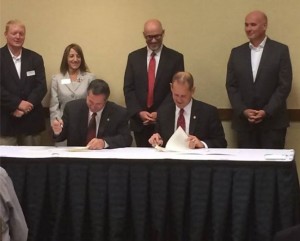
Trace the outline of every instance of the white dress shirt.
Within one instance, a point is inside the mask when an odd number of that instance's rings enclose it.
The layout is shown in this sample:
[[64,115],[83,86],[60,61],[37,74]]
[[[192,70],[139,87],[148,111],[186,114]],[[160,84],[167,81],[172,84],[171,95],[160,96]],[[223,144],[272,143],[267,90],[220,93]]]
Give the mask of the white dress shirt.
[[253,82],[255,82],[256,77],[258,69],[260,62],[264,47],[267,37],[265,37],[263,41],[256,47],[250,43],[249,42],[249,46],[251,50],[251,61],[253,77]]
[[[104,107],[99,111],[98,111],[95,120],[96,118],[96,139],[97,137],[98,131],[101,119],[102,114]],[[89,109],[89,113],[88,122],[89,123],[92,117],[93,111],[92,113]],[[108,148],[109,147],[108,143],[104,140],[104,148]]]
[[160,49],[159,49],[156,51],[154,51],[150,49],[147,46],[147,68],[148,70],[150,60],[152,56],[151,57],[153,51],[154,52],[155,52],[156,55],[154,56],[155,60],[155,75],[156,77],[157,69],[159,64],[161,53],[162,47],[164,46],[161,46]]
[[9,50],[11,55],[17,71],[19,78],[21,78],[21,54],[22,54],[21,52],[19,56],[12,55],[14,54]]

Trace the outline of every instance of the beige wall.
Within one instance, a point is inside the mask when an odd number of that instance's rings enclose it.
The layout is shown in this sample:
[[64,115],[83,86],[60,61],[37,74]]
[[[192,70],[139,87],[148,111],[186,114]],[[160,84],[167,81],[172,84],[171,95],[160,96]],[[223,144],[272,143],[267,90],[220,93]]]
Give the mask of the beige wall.
[[[143,23],[149,18],[160,18],[166,31],[165,44],[183,53],[185,57],[186,70],[192,73],[197,82],[196,98],[198,98],[215,105],[220,108],[231,108],[224,88],[227,62],[231,48],[247,41],[243,30],[244,22],[244,16],[250,11],[257,9],[265,11],[269,18],[269,25],[268,32],[269,37],[287,44],[290,48],[294,73],[293,88],[288,101],[289,109],[300,109],[299,89],[300,67],[300,50],[299,45],[300,31],[297,25],[300,21],[299,11],[300,7],[300,0],[254,0],[250,1],[232,0],[223,1],[219,0],[153,0],[147,5],[148,1],[142,0],[113,0],[109,1],[97,0],[76,1],[66,0],[0,0],[0,29],[4,32],[5,23],[9,20],[17,18],[23,21],[27,27],[27,34],[25,46],[38,52],[44,57],[48,84],[50,84],[51,76],[58,72],[63,50],[65,46],[73,42],[78,43],[83,49],[86,60],[92,72],[109,82],[112,90],[111,99],[123,105],[124,101],[122,89],[124,71],[128,53],[145,45],[142,35]],[[300,134],[300,123],[292,123],[287,135],[287,147],[300,152],[300,145],[298,141]],[[225,121],[224,125],[230,148],[235,146],[234,137],[229,123]],[[50,99],[48,94],[43,102],[47,107]],[[1,46],[6,42],[2,34],[1,39]]]

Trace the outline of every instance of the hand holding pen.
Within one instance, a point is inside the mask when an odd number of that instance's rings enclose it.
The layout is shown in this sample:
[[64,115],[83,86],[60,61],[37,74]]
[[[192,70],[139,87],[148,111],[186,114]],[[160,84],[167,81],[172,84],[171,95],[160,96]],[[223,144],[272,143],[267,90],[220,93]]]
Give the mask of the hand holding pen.
[[161,137],[158,133],[153,134],[151,137],[150,137],[148,141],[153,147],[157,146],[161,146],[163,145],[163,141]]
[[55,135],[59,135],[61,133],[63,126],[63,121],[62,119],[58,119],[57,117],[53,120],[52,124],[52,128]]

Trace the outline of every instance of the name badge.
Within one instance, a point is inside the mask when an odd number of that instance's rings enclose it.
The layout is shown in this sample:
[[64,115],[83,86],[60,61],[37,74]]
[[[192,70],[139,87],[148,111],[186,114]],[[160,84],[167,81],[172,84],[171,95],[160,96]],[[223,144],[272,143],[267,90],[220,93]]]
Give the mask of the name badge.
[[69,79],[63,79],[60,81],[62,82],[60,83],[65,85],[66,84],[70,84],[71,82],[71,80]]
[[27,74],[26,72],[27,77],[31,76],[35,76],[35,70],[31,70],[33,71],[27,71]]

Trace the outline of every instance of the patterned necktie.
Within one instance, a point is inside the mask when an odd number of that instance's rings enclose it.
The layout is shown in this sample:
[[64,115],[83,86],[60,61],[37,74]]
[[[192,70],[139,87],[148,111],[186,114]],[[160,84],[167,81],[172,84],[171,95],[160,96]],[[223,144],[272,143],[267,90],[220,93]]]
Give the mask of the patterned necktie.
[[155,52],[152,52],[151,54],[151,58],[149,62],[148,71],[148,88],[147,103],[147,107],[150,108],[153,104],[153,96],[155,80],[155,71],[156,67]]
[[177,122],[177,128],[180,126],[184,131],[186,130],[185,121],[184,114],[183,116],[184,110],[185,109],[180,109],[180,110]]
[[88,127],[87,136],[86,144],[88,144],[92,139],[96,137],[96,119],[97,113],[93,113],[91,119],[90,119]]

